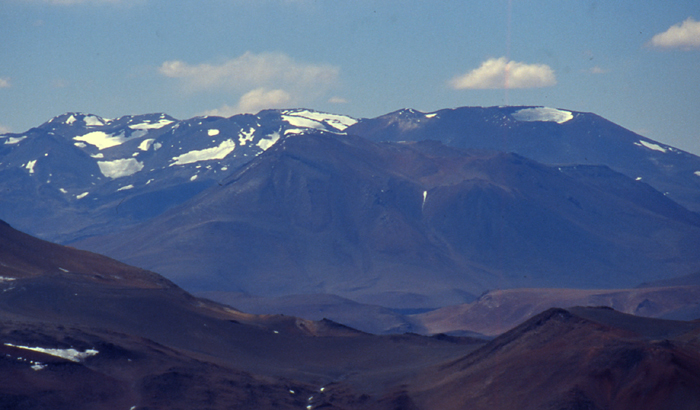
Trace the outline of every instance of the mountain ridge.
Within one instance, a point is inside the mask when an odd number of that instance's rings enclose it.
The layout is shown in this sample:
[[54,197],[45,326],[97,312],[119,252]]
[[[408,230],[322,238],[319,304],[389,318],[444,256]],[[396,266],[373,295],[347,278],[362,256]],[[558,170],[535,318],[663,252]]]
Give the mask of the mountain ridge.
[[[26,231],[43,238],[68,243],[80,238],[107,231],[115,232],[155,216],[217,183],[279,140],[317,129],[338,134],[355,133],[376,141],[437,139],[449,146],[476,148],[514,152],[550,165],[594,164],[605,165],[634,179],[643,181],[692,210],[700,212],[700,159],[693,155],[635,134],[594,114],[547,108],[522,106],[518,107],[463,107],[426,113],[407,108],[372,119],[359,119],[305,109],[269,110],[230,117],[196,117],[181,121],[162,113],[124,116],[112,120],[84,113],[65,113],[23,133],[0,134],[0,174],[4,183],[0,188],[14,194],[0,202],[0,216]],[[516,115],[529,110],[540,114]],[[556,121],[563,115],[572,119]],[[40,221],[31,215],[43,215]]]
[[[199,117],[180,121],[164,114],[126,116],[111,120],[87,114],[67,113],[25,133],[0,135],[0,189],[7,193],[0,202],[0,217],[29,233],[64,243],[81,244],[160,272],[193,291],[224,290],[262,296],[339,292],[339,296],[364,304],[383,303],[394,309],[413,311],[469,302],[486,290],[513,287],[629,287],[694,274],[699,268],[696,258],[698,214],[693,211],[693,196],[700,191],[700,158],[637,135],[594,114],[552,108],[524,107],[463,107],[427,113],[406,109],[367,120],[303,109],[266,111],[230,117]],[[130,239],[114,239],[128,232],[142,247],[126,252]],[[154,247],[146,247],[147,235],[163,235]],[[161,232],[145,232],[160,222]],[[216,219],[200,213],[207,206]],[[403,275],[409,279],[398,285],[394,279]],[[207,258],[192,256],[195,249]]]
[[[432,308],[440,297],[443,306],[497,287],[623,287],[643,282],[645,277],[696,272],[695,251],[700,230],[700,218],[649,187],[610,170],[598,171],[608,180],[598,181],[596,174],[543,165],[515,154],[461,150],[430,142],[406,143],[374,143],[359,137],[310,132],[279,143],[218,185],[136,229],[113,237],[83,241],[80,245],[168,274],[197,291],[225,290],[263,296],[302,293],[334,293],[357,301],[399,308]],[[404,301],[416,296],[425,297],[433,288],[438,291],[427,305]],[[204,282],[217,283],[215,288],[205,288]],[[612,189],[622,183],[624,190]]]

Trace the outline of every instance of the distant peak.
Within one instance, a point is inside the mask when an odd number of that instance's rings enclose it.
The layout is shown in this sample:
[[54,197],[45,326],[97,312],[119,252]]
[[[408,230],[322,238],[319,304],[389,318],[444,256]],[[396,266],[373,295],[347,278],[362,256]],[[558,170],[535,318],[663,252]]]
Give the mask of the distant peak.
[[404,108],[399,110],[389,114],[389,115],[400,116],[406,116],[411,117],[422,116],[425,114],[421,112],[412,108]]
[[97,115],[79,112],[68,112],[53,118],[45,123],[54,127],[60,125],[76,126],[81,127],[101,127],[107,125],[112,125],[121,122],[123,122],[129,125],[136,123],[141,124],[160,124],[165,125],[178,120],[164,113],[155,113],[135,115],[127,115],[114,119],[101,117]]
[[328,131],[337,131],[342,132],[350,126],[358,122],[357,119],[348,116],[329,113],[306,109],[292,109],[280,111],[282,119],[293,126],[303,128],[324,129]]
[[96,115],[77,112],[68,112],[53,118],[47,122],[47,124],[56,125],[60,124],[71,125],[71,126],[76,125],[89,127],[102,126],[112,121],[111,119],[106,119]]

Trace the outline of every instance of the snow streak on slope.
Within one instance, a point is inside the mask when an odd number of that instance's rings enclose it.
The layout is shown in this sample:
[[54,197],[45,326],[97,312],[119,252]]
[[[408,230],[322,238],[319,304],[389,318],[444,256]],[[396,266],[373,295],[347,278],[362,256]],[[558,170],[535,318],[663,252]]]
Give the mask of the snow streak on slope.
[[159,129],[169,124],[173,123],[173,121],[162,118],[160,120],[154,123],[148,123],[146,122],[138,124],[130,125],[129,124],[129,128],[136,130],[142,130]]
[[84,352],[80,352],[73,348],[67,349],[47,348],[35,347],[31,347],[15,345],[9,343],[5,343],[4,345],[17,348],[22,349],[38,352],[62,358],[75,362],[79,362],[91,356],[93,356],[99,353],[99,351],[93,349],[89,349]]
[[652,143],[640,140],[639,143],[635,143],[635,145],[642,146],[648,148],[648,149],[665,153],[667,152],[667,149],[657,144]]
[[4,144],[7,145],[13,145],[18,143],[27,138],[26,136],[22,136],[20,137],[10,137],[5,140]]
[[220,160],[224,158],[235,149],[236,145],[232,139],[229,139],[222,142],[219,146],[208,148],[201,150],[194,150],[173,158],[173,163],[169,166],[179,165],[183,165],[201,161],[214,160]]

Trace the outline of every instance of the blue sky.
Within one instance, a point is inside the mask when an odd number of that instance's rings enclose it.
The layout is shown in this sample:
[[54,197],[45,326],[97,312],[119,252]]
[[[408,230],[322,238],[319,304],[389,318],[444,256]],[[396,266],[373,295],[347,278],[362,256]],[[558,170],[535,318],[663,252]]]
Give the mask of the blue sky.
[[523,0],[446,1],[295,0],[0,0],[0,132],[22,132],[67,111],[83,111],[111,118],[132,114],[164,112],[181,119],[205,114],[230,115],[267,108],[303,107],[360,117],[373,117],[402,108],[414,108],[425,112],[461,106],[538,105],[593,112],[645,136],[700,155],[700,21],[700,2],[696,0],[661,1]]

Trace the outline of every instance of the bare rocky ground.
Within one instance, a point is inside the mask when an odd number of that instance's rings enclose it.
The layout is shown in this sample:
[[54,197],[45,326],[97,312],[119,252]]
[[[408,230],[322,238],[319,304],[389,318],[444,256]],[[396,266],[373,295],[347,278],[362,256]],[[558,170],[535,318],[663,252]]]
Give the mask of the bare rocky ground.
[[328,321],[310,321],[282,315],[252,315],[190,295],[156,274],[125,265],[105,257],[41,241],[0,224],[0,403],[4,409],[285,409],[314,408],[341,409],[575,409],[695,409],[700,401],[700,322],[640,318],[605,308],[549,309],[492,340],[408,334],[380,336],[365,333]]

